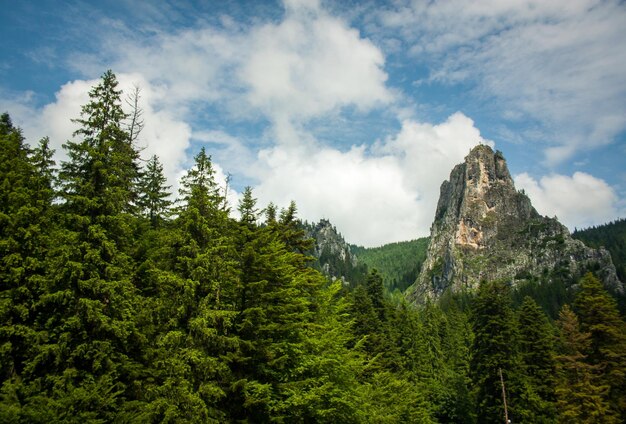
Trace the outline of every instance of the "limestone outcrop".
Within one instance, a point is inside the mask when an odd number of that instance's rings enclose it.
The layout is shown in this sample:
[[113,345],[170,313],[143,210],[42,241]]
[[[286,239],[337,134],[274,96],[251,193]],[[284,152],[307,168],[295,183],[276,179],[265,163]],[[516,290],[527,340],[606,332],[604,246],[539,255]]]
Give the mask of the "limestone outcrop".
[[608,250],[589,248],[579,241],[572,239],[567,228],[556,219],[542,216],[534,209],[529,198],[522,192],[516,190],[505,160],[500,152],[494,152],[489,146],[480,145],[471,150],[464,162],[453,169],[448,180],[443,183],[431,233],[427,258],[415,283],[407,292],[409,299],[416,302],[429,298],[436,298],[449,288],[454,291],[475,289],[481,280],[505,279],[514,285],[531,278],[548,278],[556,273],[569,276],[574,280],[588,270],[594,270],[610,291],[624,294],[624,286],[618,279]]

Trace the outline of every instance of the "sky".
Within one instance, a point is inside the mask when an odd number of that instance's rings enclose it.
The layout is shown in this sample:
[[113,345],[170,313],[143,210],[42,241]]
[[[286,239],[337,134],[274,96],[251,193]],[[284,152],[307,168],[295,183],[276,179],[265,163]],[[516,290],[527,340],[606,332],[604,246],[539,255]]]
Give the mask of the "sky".
[[294,199],[301,218],[311,221],[328,218],[350,243],[371,246],[428,236],[442,183],[475,145],[483,142],[503,152],[517,188],[524,189],[541,215],[556,216],[572,230],[605,223],[626,215],[626,4],[622,1],[565,0],[333,1],[309,0],[261,1],[137,1],[133,0],[67,1],[0,1],[0,112],[8,112],[33,146],[42,136],[49,136],[59,162],[66,159],[61,145],[71,137],[89,90],[108,68],[113,70],[126,94],[139,86],[145,125],[139,139],[145,157],[158,154],[173,190],[203,145],[212,157],[220,181],[230,174],[229,198],[234,210],[243,187],[251,186],[261,208],[272,202],[284,208]]

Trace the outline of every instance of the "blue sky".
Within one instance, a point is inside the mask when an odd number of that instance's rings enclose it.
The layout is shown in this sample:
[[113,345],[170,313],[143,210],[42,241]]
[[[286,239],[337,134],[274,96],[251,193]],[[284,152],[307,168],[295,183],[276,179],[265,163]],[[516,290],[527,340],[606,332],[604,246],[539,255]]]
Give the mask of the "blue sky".
[[235,203],[244,185],[252,186],[261,206],[273,201],[282,207],[295,200],[303,219],[329,218],[350,242],[371,246],[428,235],[441,183],[476,143],[487,143],[504,152],[518,189],[524,188],[540,213],[558,218],[571,228],[603,223],[626,215],[626,6],[623,2],[582,0],[528,1],[317,1],[313,0],[257,1],[108,1],[30,1],[6,3],[0,16],[0,110],[9,112],[31,143],[48,134],[63,161],[62,143],[70,137],[87,92],[107,68],[115,71],[125,91],[140,86],[146,126],[140,137],[146,155],[159,154],[172,185],[192,162],[192,157],[202,145],[211,153],[221,176],[232,174],[231,202]]

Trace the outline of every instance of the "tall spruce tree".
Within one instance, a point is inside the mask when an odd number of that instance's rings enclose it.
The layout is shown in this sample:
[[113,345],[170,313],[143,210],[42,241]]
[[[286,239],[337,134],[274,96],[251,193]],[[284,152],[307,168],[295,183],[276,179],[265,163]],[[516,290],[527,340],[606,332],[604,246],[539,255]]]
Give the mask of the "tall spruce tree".
[[[242,342],[242,355],[235,359],[233,366],[236,371],[237,380],[233,387],[231,410],[235,419],[247,418],[256,422],[265,422],[273,420],[285,420],[285,398],[291,398],[291,391],[304,376],[299,374],[306,357],[307,336],[313,324],[321,289],[326,280],[319,273],[306,265],[307,261],[304,255],[291,249],[303,243],[294,231],[295,209],[294,214],[288,219],[281,220],[280,224],[257,228],[244,247],[244,258],[242,272],[241,300],[237,322],[237,330]],[[285,244],[285,240],[291,241],[289,246]]]
[[257,200],[253,197],[252,188],[247,186],[242,194],[242,198],[239,203],[238,208],[240,215],[240,222],[241,222],[249,227],[253,227],[257,224],[258,216],[259,211],[256,206]]
[[225,422],[227,414],[223,404],[227,399],[227,390],[231,382],[228,358],[237,351],[239,342],[233,328],[236,311],[238,279],[235,239],[228,215],[223,207],[224,199],[217,181],[210,157],[204,148],[195,156],[195,163],[182,179],[176,219],[173,223],[173,228],[164,234],[162,246],[154,251],[151,260],[146,264],[143,276],[153,290],[148,301],[152,305],[151,320],[155,331],[149,353],[153,380],[146,385],[149,414],[143,418],[150,421],[203,422]]
[[[304,230],[296,217],[297,213],[297,207],[295,202],[291,201],[288,207],[281,210],[280,216],[278,221],[279,233],[281,239],[287,247],[294,251],[304,255],[305,253],[310,251],[314,243],[313,239],[307,238]],[[301,255],[302,260],[306,258]],[[270,217],[268,214],[268,221]]]
[[539,421],[546,423],[555,421],[555,395],[554,391],[555,383],[554,340],[552,328],[545,314],[534,300],[527,296],[518,311],[519,339],[520,352],[525,374],[531,390],[537,397],[534,415]]
[[520,404],[521,381],[520,376],[521,365],[518,350],[518,336],[516,323],[511,304],[508,286],[502,282],[482,282],[472,306],[472,326],[474,337],[472,348],[471,375],[476,397],[476,410],[478,422],[483,423],[504,423],[505,409],[503,396],[502,381],[505,386],[508,416],[514,422],[522,421],[525,412]]
[[143,215],[148,218],[152,227],[155,228],[168,216],[169,209],[172,203],[169,199],[170,195],[169,190],[171,186],[166,185],[167,180],[163,172],[163,167],[156,155],[154,155],[147,161],[145,169],[140,176],[139,185],[138,205]]
[[123,212],[129,212],[134,208],[137,194],[136,186],[139,175],[138,152],[124,127],[128,115],[123,111],[120,98],[121,94],[116,76],[109,70],[103,75],[100,83],[89,92],[90,101],[82,107],[81,117],[72,121],[81,126],[73,135],[79,139],[68,141],[64,146],[70,160],[63,163],[61,171],[62,193],[70,212],[91,218],[102,216],[113,216]]
[[557,401],[556,405],[558,413],[559,422],[575,422],[583,424],[604,423],[613,423],[618,422],[616,418],[610,411],[608,400],[608,394],[609,386],[601,385],[601,380],[598,375],[600,371],[598,365],[593,365],[586,362],[587,355],[583,352],[588,352],[591,345],[591,333],[581,332],[578,317],[566,304],[560,312],[559,317],[556,323],[559,333],[557,348],[558,353],[555,357],[557,382],[555,389]]
[[137,153],[122,126],[126,116],[122,110],[117,80],[112,71],[107,71],[100,82],[89,93],[90,101],[82,107],[81,117],[73,121],[81,126],[75,133],[76,139],[64,144],[69,158],[61,167],[60,180],[64,228],[54,234],[54,243],[47,261],[47,282],[44,292],[34,308],[47,337],[38,347],[37,353],[30,365],[30,370],[40,391],[38,410],[45,410],[49,420],[114,420],[124,402],[132,396],[131,389],[137,370],[136,358],[141,354],[143,339],[136,327],[137,294],[130,278],[133,272],[133,265],[128,253],[132,238],[129,228],[133,218],[129,213],[136,198],[135,185],[138,173]]
[[373,306],[376,312],[381,320],[386,320],[386,316],[384,296],[384,292],[383,279],[376,269],[373,269],[368,276],[366,282],[366,289],[367,293],[371,300]]
[[0,421],[25,420],[24,406],[35,389],[30,386],[31,378],[29,368],[41,340],[45,338],[45,334],[37,323],[37,312],[34,307],[42,294],[45,286],[45,261],[50,240],[49,234],[52,228],[53,170],[52,152],[48,147],[47,139],[42,139],[36,149],[31,150],[25,142],[20,129],[14,127],[8,114],[3,114],[0,118],[0,414]]
[[580,320],[582,331],[590,333],[590,345],[587,353],[587,362],[602,369],[601,383],[610,386],[609,396],[611,408],[617,416],[626,416],[626,325],[619,314],[615,299],[610,296],[596,277],[589,272],[580,280],[580,290],[575,296],[574,309]]

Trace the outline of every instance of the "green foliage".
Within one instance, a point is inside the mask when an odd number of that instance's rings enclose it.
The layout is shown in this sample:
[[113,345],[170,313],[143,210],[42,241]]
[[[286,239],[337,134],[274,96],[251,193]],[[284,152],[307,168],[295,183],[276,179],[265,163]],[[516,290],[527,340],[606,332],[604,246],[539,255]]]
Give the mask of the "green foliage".
[[599,367],[587,362],[587,355],[583,352],[588,352],[591,346],[590,333],[581,332],[578,317],[566,304],[561,311],[557,323],[559,338],[557,346],[559,354],[555,356],[557,371],[557,383],[555,390],[557,401],[557,408],[560,422],[578,422],[583,423],[616,422],[615,418],[609,411],[609,406],[607,397],[609,387],[601,385],[598,377]]
[[554,338],[551,326],[545,314],[532,298],[526,297],[518,311],[519,345],[522,363],[527,381],[538,398],[536,402],[537,406],[533,412],[534,417],[541,422],[554,422],[556,413],[554,405],[555,399],[554,389],[555,385],[555,367],[553,346]]
[[598,366],[602,371],[601,383],[610,387],[609,396],[612,409],[619,416],[624,416],[626,412],[626,325],[618,312],[615,299],[610,296],[596,277],[589,272],[580,280],[580,289],[576,296],[574,304],[574,309],[580,320],[582,331],[590,334],[590,345],[588,350],[584,352],[587,356],[587,360],[591,365]]
[[523,387],[520,374],[521,363],[518,346],[519,337],[513,311],[510,303],[509,288],[502,282],[485,283],[481,285],[472,306],[472,325],[474,336],[472,348],[471,371],[471,376],[477,402],[476,409],[478,422],[485,423],[498,423],[503,421],[505,414],[504,402],[502,392],[501,374],[506,387],[508,407],[508,414],[514,422],[523,420],[525,412],[520,404]]
[[547,272],[541,278],[537,278],[524,275],[520,276],[520,280],[518,284],[512,292],[513,305],[521,305],[527,297],[533,299],[548,315],[552,319],[556,319],[562,306],[571,303],[574,298],[574,292],[570,288],[573,282],[568,276],[566,277]]
[[25,143],[20,129],[14,127],[8,114],[0,116],[0,378],[13,390],[18,390],[20,383],[20,375],[28,365],[28,359],[42,337],[42,331],[35,325],[37,315],[33,307],[42,294],[45,270],[45,256],[50,242],[49,233],[52,228],[52,209],[54,169],[47,138],[42,140],[37,148],[32,150]]
[[133,145],[128,133],[124,130],[124,122],[127,116],[122,109],[117,79],[111,71],[107,71],[102,77],[102,81],[89,92],[90,101],[82,107],[81,117],[72,121],[80,125],[73,135],[79,139],[68,141],[64,146],[70,159],[62,164],[61,171],[62,195],[70,211],[92,219],[100,215],[115,215],[122,212],[130,212],[134,210],[137,195],[136,186],[139,178],[138,151]]
[[392,243],[380,247],[372,248],[366,248],[353,246],[353,253],[357,256],[358,260],[366,264],[369,269],[377,269],[381,274],[385,282],[385,287],[388,293],[393,293],[396,289],[401,292],[414,283],[421,269],[421,265],[425,261],[429,240],[428,238],[421,238],[412,241]]
[[626,219],[620,219],[613,222],[603,225],[582,230],[575,230],[572,235],[573,238],[583,241],[586,245],[596,248],[605,247],[610,253],[614,264],[616,268],[618,277],[622,281],[626,281]]
[[148,161],[139,181],[139,190],[138,205],[142,215],[148,218],[152,227],[158,226],[167,218],[170,207],[172,203],[169,199],[170,195],[169,188],[171,187],[166,185],[166,178],[163,173],[163,167],[155,154]]
[[239,203],[238,210],[240,214],[240,221],[247,226],[252,227],[256,225],[259,217],[258,212],[256,205],[257,200],[253,196],[251,187],[247,186],[242,194],[242,198]]

